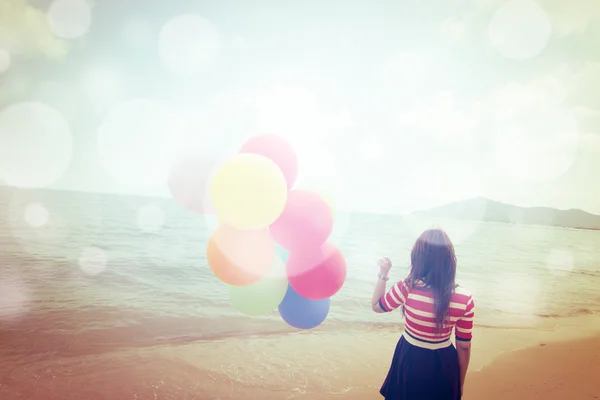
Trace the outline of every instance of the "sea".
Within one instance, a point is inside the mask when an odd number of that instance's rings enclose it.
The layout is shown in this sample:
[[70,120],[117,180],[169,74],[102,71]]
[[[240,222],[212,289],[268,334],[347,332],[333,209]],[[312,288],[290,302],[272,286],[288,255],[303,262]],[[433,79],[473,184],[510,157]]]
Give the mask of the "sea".
[[[23,389],[23,382],[59,378],[44,377],[53,361],[77,357],[77,364],[70,364],[70,374],[87,371],[86,364],[91,358],[126,350],[195,343],[215,343],[232,338],[274,338],[298,333],[283,321],[276,310],[264,317],[247,317],[232,306],[226,285],[213,275],[206,261],[206,245],[217,224],[215,216],[193,213],[171,199],[42,190],[23,190],[3,187],[0,191],[0,390],[8,398],[45,398],[33,389]],[[393,260],[391,279],[401,279],[408,273],[410,250],[419,233],[426,227],[440,227],[447,230],[455,245],[457,258],[457,283],[471,291],[476,302],[476,326],[553,329],[557,318],[593,314],[600,310],[600,231],[472,221],[428,220],[424,217],[379,215],[337,211],[332,241],[342,252],[347,262],[347,278],[343,287],[332,299],[328,317],[316,330],[352,332],[371,327],[384,330],[400,329],[401,313],[377,314],[370,310],[379,257],[388,256]],[[27,367],[43,361],[45,368],[31,370]],[[66,395],[48,394],[46,398],[70,398]],[[90,394],[73,398],[106,398]]]

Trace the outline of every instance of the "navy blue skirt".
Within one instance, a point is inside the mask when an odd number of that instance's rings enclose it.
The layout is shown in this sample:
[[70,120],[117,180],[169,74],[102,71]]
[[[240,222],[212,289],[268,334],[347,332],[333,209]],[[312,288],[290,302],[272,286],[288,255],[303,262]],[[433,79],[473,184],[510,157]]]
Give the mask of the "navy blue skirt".
[[401,337],[396,347],[390,368],[386,378],[380,390],[381,395],[387,400],[461,400],[460,373],[457,350],[453,345],[442,349],[432,350],[414,346]]

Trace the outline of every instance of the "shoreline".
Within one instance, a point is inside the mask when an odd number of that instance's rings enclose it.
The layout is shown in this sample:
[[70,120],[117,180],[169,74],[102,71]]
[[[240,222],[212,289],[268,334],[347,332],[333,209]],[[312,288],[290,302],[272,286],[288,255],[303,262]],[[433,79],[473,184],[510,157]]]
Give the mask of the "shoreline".
[[[44,357],[28,361],[26,348],[0,364],[0,398],[8,400],[26,398],[30,400],[93,400],[122,398],[159,399],[191,398],[208,399],[226,398],[244,400],[337,400],[341,399],[358,400],[381,399],[378,390],[384,379],[402,328],[400,323],[397,329],[361,326],[357,329],[301,331],[295,334],[274,337],[262,336],[231,338],[214,342],[197,342],[181,344],[164,344],[146,348],[127,348],[101,354],[53,354],[49,352]],[[492,381],[498,390],[510,382],[525,382],[530,372],[521,367],[497,367],[520,360],[527,354],[528,368],[543,371],[559,383],[563,380],[555,371],[543,368],[561,368],[558,362],[540,361],[543,365],[534,367],[550,349],[567,347],[571,350],[552,353],[558,361],[569,356],[573,363],[590,366],[592,354],[581,341],[600,353],[600,319],[598,315],[554,320],[557,326],[555,330],[484,328],[475,328],[472,355],[464,398],[470,400],[494,397],[477,395],[488,390]],[[514,399],[536,399],[526,394],[515,392]],[[544,380],[544,374],[540,371],[537,379]],[[52,343],[48,342],[45,347],[52,351]],[[499,368],[505,372],[494,372]]]

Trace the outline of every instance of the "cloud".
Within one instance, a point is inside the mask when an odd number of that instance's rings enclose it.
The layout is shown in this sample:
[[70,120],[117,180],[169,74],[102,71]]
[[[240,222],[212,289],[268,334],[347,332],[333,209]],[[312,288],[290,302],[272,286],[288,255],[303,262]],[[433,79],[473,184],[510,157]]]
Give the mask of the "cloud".
[[68,51],[69,47],[68,43],[53,36],[47,26],[46,17],[43,11],[29,5],[26,0],[2,0],[0,3],[0,46],[9,51],[13,56],[34,57],[41,56],[51,58],[59,58],[65,55]]

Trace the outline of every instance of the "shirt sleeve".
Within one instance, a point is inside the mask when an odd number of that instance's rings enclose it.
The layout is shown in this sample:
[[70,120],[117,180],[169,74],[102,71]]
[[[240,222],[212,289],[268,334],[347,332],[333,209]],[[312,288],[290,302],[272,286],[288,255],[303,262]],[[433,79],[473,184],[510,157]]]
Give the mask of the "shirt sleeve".
[[396,309],[405,303],[408,296],[408,288],[405,282],[401,280],[393,286],[390,289],[384,296],[379,299],[379,305],[382,310],[386,312],[390,312]]
[[472,337],[472,332],[474,320],[475,312],[475,307],[473,298],[470,295],[466,308],[465,312],[461,318],[457,322],[455,328],[455,332],[456,340],[463,341],[471,341]]

